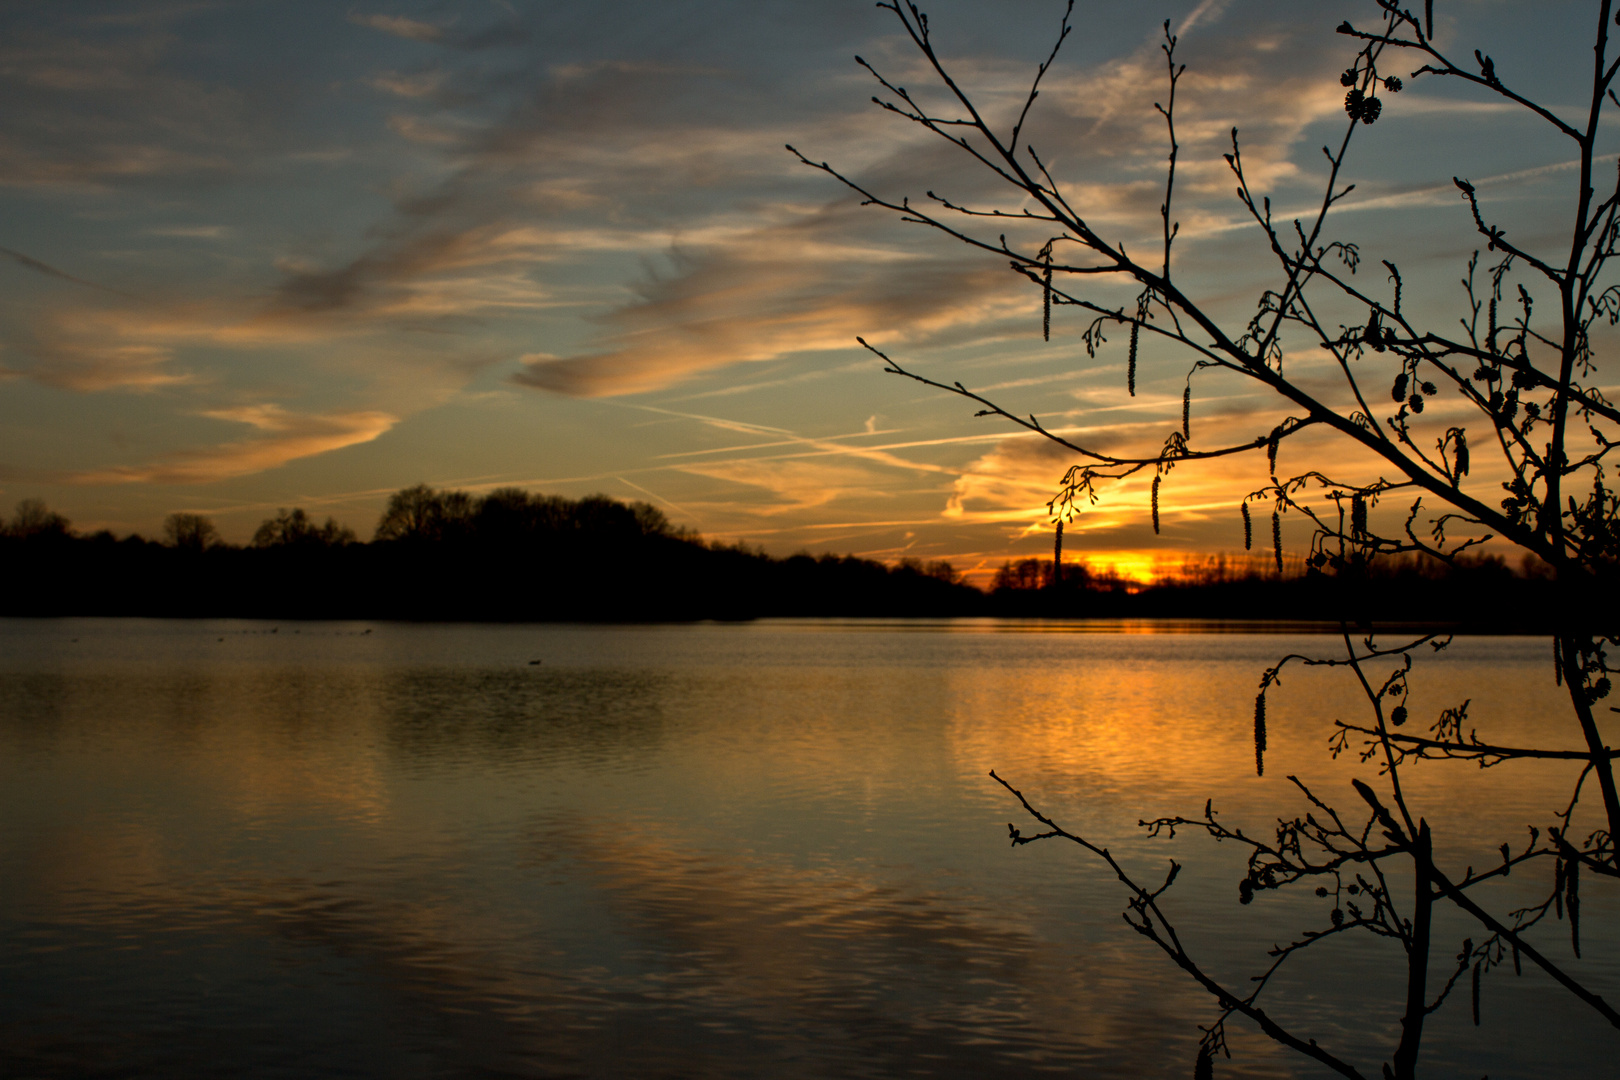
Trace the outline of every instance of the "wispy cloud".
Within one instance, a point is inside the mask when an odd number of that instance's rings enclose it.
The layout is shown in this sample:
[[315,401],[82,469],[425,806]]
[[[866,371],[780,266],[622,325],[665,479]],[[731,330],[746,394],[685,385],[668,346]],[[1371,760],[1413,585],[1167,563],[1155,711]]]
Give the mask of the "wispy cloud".
[[446,37],[444,29],[434,24],[404,16],[378,13],[365,14],[352,12],[348,17],[351,23],[371,28],[393,36],[423,42],[440,42]]
[[765,498],[756,512],[767,517],[798,513],[825,506],[839,499],[884,500],[893,486],[882,473],[855,463],[795,460],[737,459],[729,461],[681,465],[681,471],[752,489]]
[[194,382],[196,374],[174,365],[174,341],[161,337],[123,332],[103,316],[93,316],[71,305],[43,307],[31,313],[30,321],[10,334],[8,355],[0,364],[0,373],[10,379],[28,379],[40,385],[80,392],[147,391]]
[[446,74],[441,68],[411,73],[385,72],[372,76],[367,80],[369,84],[379,90],[405,98],[416,99],[429,97],[438,92],[445,82]]
[[350,22],[397,38],[466,50],[482,50],[497,47],[509,47],[527,43],[531,33],[524,21],[515,15],[489,23],[473,26],[457,26],[457,20],[451,20],[442,25],[402,15],[383,13],[351,13],[348,17]]
[[115,344],[60,341],[34,346],[30,364],[25,367],[0,366],[0,374],[10,378],[29,378],[47,386],[83,392],[116,390],[146,391],[193,382],[193,374],[171,370],[172,351],[162,346],[134,344]]
[[205,240],[228,240],[234,235],[234,229],[225,225],[173,225],[167,226],[150,227],[142,231],[145,235],[171,238]]
[[230,174],[239,156],[269,135],[262,118],[246,107],[240,90],[221,82],[207,83],[169,63],[176,38],[162,27],[140,23],[93,28],[88,34],[84,26],[29,27],[26,23],[0,40],[0,90],[8,102],[0,121],[0,185],[54,189],[100,189],[168,177]]
[[[880,341],[924,337],[952,329],[986,324],[1031,302],[1003,270],[921,257],[897,264],[888,258],[866,266],[810,250],[804,242],[825,226],[825,218],[756,232],[754,236],[699,253],[674,255],[675,274],[643,282],[640,299],[604,316],[606,350],[563,357],[533,359],[513,378],[521,384],[578,396],[622,395],[661,389],[708,370],[743,362],[773,360],[805,352],[849,349],[862,332]],[[842,217],[842,208],[826,216]]]
[[278,465],[373,440],[395,424],[395,418],[384,413],[320,413],[314,416],[288,412],[276,405],[255,405],[227,410],[214,410],[204,415],[250,426],[262,433],[259,437],[174,453],[146,465],[124,465],[72,474],[65,481],[71,484],[205,484],[274,468]]
[[380,412],[348,412],[317,414],[294,414],[272,403],[207,411],[203,416],[247,425],[261,433],[258,437],[178,452],[148,464],[114,467],[77,473],[66,478],[67,483],[81,485],[137,484],[195,484],[212,482],[263,471],[296,460],[374,440],[394,426],[397,418]]

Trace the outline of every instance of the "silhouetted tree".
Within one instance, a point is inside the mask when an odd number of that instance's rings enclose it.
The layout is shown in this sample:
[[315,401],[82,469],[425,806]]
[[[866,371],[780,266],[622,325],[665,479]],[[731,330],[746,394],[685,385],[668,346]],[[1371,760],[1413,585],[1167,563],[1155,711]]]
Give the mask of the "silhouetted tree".
[[205,516],[191,513],[172,513],[164,520],[164,542],[179,550],[197,552],[222,544],[223,540],[212,520]]
[[255,532],[251,543],[254,548],[285,547],[335,547],[354,543],[356,539],[353,531],[341,525],[331,516],[318,527],[300,507],[289,511],[281,508],[276,517],[264,520]]
[[391,497],[374,535],[375,540],[437,541],[452,538],[465,532],[474,513],[475,503],[472,496],[460,491],[437,491],[424,483],[397,492]]
[[[1039,291],[1045,334],[1064,309],[1081,313],[1088,356],[1116,329],[1126,335],[1126,388],[1133,396],[1141,341],[1157,342],[1145,362],[1176,352],[1186,377],[1181,418],[1156,448],[1132,455],[1083,444],[956,381],[916,374],[877,350],[889,371],[970,400],[978,410],[1059,444],[1076,457],[1048,507],[1056,520],[1069,520],[1099,499],[1106,481],[1151,474],[1151,516],[1158,531],[1161,485],[1179,465],[1265,454],[1270,480],[1241,500],[1245,548],[1252,544],[1257,509],[1278,570],[1283,570],[1282,519],[1295,514],[1310,525],[1309,571],[1364,580],[1377,557],[1417,553],[1455,567],[1490,537],[1505,539],[1545,564],[1557,587],[1552,673],[1567,690],[1574,747],[1512,747],[1481,738],[1470,726],[1466,701],[1443,711],[1425,735],[1405,729],[1416,649],[1446,643],[1430,634],[1390,646],[1345,627],[1340,655],[1285,657],[1262,674],[1252,719],[1258,772],[1266,751],[1266,693],[1290,663],[1346,669],[1365,695],[1366,719],[1335,722],[1334,752],[1354,751],[1376,771],[1353,783],[1356,811],[1340,811],[1293,778],[1306,809],[1260,839],[1222,823],[1213,811],[1144,823],[1153,836],[1194,828],[1249,852],[1238,898],[1296,885],[1333,899],[1330,920],[1279,948],[1249,985],[1221,982],[1187,947],[1159,902],[1179,867],[1160,884],[1141,884],[1103,847],[1056,824],[997,776],[1043,828],[1031,837],[1010,826],[1014,845],[1050,838],[1069,839],[1102,860],[1127,887],[1127,921],[1216,999],[1194,1071],[1209,1077],[1231,1017],[1244,1017],[1277,1042],[1346,1077],[1366,1075],[1338,1049],[1285,1025],[1258,1003],[1280,966],[1315,945],[1357,931],[1400,944],[1406,983],[1399,1035],[1380,1071],[1397,1080],[1416,1076],[1426,1018],[1467,978],[1477,1007],[1481,978],[1505,962],[1531,964],[1606,1022],[1620,1028],[1620,1014],[1585,982],[1526,939],[1530,927],[1568,915],[1577,957],[1580,880],[1620,877],[1620,797],[1596,704],[1612,690],[1606,649],[1618,644],[1615,577],[1620,557],[1620,495],[1607,483],[1606,457],[1620,442],[1620,411],[1598,387],[1593,327],[1620,321],[1620,292],[1607,263],[1620,249],[1620,188],[1598,147],[1614,144],[1605,109],[1619,104],[1612,0],[1592,3],[1593,39],[1568,50],[1545,50],[1548,61],[1589,73],[1578,103],[1539,105],[1481,49],[1456,58],[1434,38],[1434,0],[1415,13],[1394,0],[1373,0],[1374,28],[1336,27],[1354,50],[1337,79],[1345,94],[1343,134],[1327,148],[1323,197],[1308,218],[1279,222],[1245,166],[1236,128],[1225,160],[1275,274],[1246,319],[1230,327],[1178,272],[1176,260],[1177,38],[1164,23],[1165,92],[1156,108],[1165,126],[1168,166],[1152,250],[1132,255],[1103,221],[1113,207],[1091,206],[1055,178],[1024,130],[1042,84],[1071,29],[1072,0],[1011,124],[994,124],[941,57],[926,15],[906,0],[885,0],[948,103],[934,107],[869,66],[885,110],[939,136],[1009,193],[1002,206],[961,206],[930,190],[923,201],[887,195],[802,156],[873,204],[1004,260]],[[1403,302],[1404,278],[1389,260],[1371,282],[1357,275],[1363,253],[1331,232],[1332,209],[1349,191],[1340,178],[1353,139],[1397,103],[1404,79],[1442,79],[1542,121],[1574,158],[1567,227],[1505,230],[1462,177],[1458,220],[1484,247],[1465,266],[1462,329],[1430,324]],[[1436,861],[1429,826],[1399,781],[1404,764],[1430,758],[1487,766],[1527,758],[1570,762],[1571,796],[1522,841],[1458,871]],[[1193,440],[1194,375],[1223,375],[1273,393],[1291,415],[1252,440],[1210,447]],[[1388,472],[1358,471],[1336,450],[1296,472],[1278,471],[1278,448],[1306,430],[1334,434]],[[1446,971],[1432,973],[1432,912],[1451,904],[1478,925]],[[1518,867],[1546,873],[1545,900],[1513,911],[1493,911],[1489,885]],[[1283,367],[1285,335],[1292,349],[1332,359],[1338,379],[1296,378]],[[1442,391],[1471,410],[1470,426],[1423,413]],[[1397,497],[1412,500],[1401,520],[1384,526],[1372,512]],[[1098,289],[1106,280],[1127,284],[1135,298],[1111,303]],[[1583,796],[1598,801],[1596,829],[1575,824]]]
[[1050,562],[1035,558],[1026,558],[1015,563],[1011,561],[1004,562],[993,578],[991,586],[992,591],[1015,590],[1036,590],[1050,585],[1053,576]]
[[939,560],[924,562],[913,557],[902,557],[897,564],[899,569],[952,584],[957,584],[963,581],[962,576],[949,561]]
[[478,502],[473,521],[475,534],[500,542],[514,543],[532,539],[543,532],[555,532],[566,513],[566,500],[534,495],[520,488],[502,488],[492,491]]
[[71,532],[70,521],[60,514],[50,510],[43,500],[35,498],[21,500],[17,505],[11,520],[6,527],[7,534],[22,539],[41,537],[65,537]]
[[604,538],[611,537],[627,538],[645,535],[644,523],[648,518],[643,509],[651,514],[655,522],[663,523],[663,514],[645,503],[632,507],[603,495],[591,495],[579,500],[574,509],[574,523],[576,528]]

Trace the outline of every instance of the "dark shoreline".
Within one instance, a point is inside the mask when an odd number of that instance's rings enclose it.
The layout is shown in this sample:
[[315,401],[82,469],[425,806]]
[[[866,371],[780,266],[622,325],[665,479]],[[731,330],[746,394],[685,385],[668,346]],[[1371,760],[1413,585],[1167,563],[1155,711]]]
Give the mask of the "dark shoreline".
[[333,621],[663,623],[771,618],[1124,620],[1136,623],[1204,622],[1311,626],[1322,632],[1380,626],[1491,634],[1543,634],[1555,630],[1558,586],[1547,579],[1517,576],[1495,561],[1454,569],[1405,564],[1356,575],[1250,576],[1129,588],[1116,581],[1090,581],[1078,567],[1059,584],[985,592],[913,562],[892,566],[847,556],[773,558],[744,548],[708,546],[688,538],[656,535],[619,538],[584,536],[540,550],[533,547],[391,541],[356,544],[186,550],[147,541],[57,536],[0,539],[0,616],[230,618]]

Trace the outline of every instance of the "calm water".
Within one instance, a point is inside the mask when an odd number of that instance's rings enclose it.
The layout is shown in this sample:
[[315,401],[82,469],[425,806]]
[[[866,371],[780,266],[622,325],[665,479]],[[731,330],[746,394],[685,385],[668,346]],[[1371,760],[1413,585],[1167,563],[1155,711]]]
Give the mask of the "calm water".
[[[1140,839],[1136,819],[1214,805],[1255,832],[1298,805],[1284,776],[1295,772],[1350,812],[1349,765],[1324,753],[1328,719],[1359,716],[1342,673],[1295,672],[1273,698],[1266,779],[1254,777],[1249,714],[1259,672],[1287,651],[1333,652],[1334,638],[1279,634],[1144,633],[1122,626],[1079,632],[1025,625],[777,623],[636,628],[0,620],[0,1076],[139,1076],[1152,1077],[1188,1074],[1210,1002],[1121,922],[1122,889],[1075,848],[1007,846],[1007,824],[1022,814],[985,774],[993,766],[1066,824],[1092,832],[1145,874],[1161,875],[1169,856],[1188,863],[1169,905],[1215,973],[1236,982],[1263,965],[1266,946],[1323,923],[1328,900],[1271,894],[1237,905],[1242,855],[1229,845]],[[1614,1076],[1620,1038],[1528,967],[1485,979],[1482,1029],[1472,1028],[1465,991],[1433,1018],[1428,1076]],[[1414,718],[1469,697],[1482,738],[1570,745],[1543,641],[1467,639],[1417,668]],[[1393,947],[1366,939],[1308,958],[1278,983],[1269,1010],[1375,1073],[1394,1038],[1402,990]],[[1423,766],[1406,775],[1452,869],[1484,864],[1567,797],[1568,766]],[[1572,959],[1561,922],[1537,939],[1612,1000],[1620,996],[1614,905],[1589,881],[1583,908],[1585,960]],[[1218,1076],[1320,1076],[1233,1024],[1234,1059]],[[1475,928],[1448,917],[1436,925],[1436,971]],[[1502,910],[1543,884],[1521,873],[1491,897]]]

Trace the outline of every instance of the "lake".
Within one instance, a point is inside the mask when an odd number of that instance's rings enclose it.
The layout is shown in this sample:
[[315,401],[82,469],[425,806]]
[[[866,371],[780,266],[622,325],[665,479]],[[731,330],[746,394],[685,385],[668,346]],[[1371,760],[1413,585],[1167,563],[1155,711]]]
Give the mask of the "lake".
[[[1146,840],[1137,819],[1215,808],[1253,834],[1304,808],[1289,773],[1361,821],[1348,779],[1374,770],[1325,751],[1332,718],[1362,718],[1344,671],[1291,669],[1271,696],[1265,777],[1255,776],[1250,713],[1260,672],[1289,651],[1334,655],[1340,640],[1283,626],[1217,633],[1196,625],[789,621],[669,626],[449,625],[0,619],[0,1076],[829,1077],[1191,1076],[1199,1025],[1216,1018],[1213,1002],[1122,921],[1123,887],[1085,851],[1052,841],[1012,849],[1006,826],[1037,830],[987,772],[993,767],[1060,822],[1106,844],[1135,872],[1160,880],[1172,856],[1186,866],[1166,901],[1194,952],[1235,986],[1267,964],[1266,947],[1325,924],[1329,902],[1300,889],[1237,903],[1244,853],[1194,836]],[[1428,1024],[1426,1076],[1613,1076],[1618,1033],[1528,965],[1487,975],[1476,1030],[1464,984]],[[1472,637],[1419,657],[1412,680],[1414,721],[1470,698],[1469,719],[1489,741],[1579,747],[1544,639]],[[1346,935],[1292,961],[1262,1001],[1274,1015],[1376,1075],[1398,1032],[1405,973],[1390,942]],[[1402,771],[1412,801],[1434,826],[1439,860],[1455,876],[1550,821],[1578,770],[1558,763],[1419,764]],[[1531,939],[1613,1002],[1620,994],[1614,892],[1591,880],[1582,894],[1583,959],[1572,958],[1566,922],[1535,929]],[[1221,1078],[1324,1075],[1234,1020]],[[1483,933],[1437,908],[1432,988],[1444,980],[1463,937]],[[1499,913],[1545,895],[1547,874],[1519,873],[1483,894]]]

